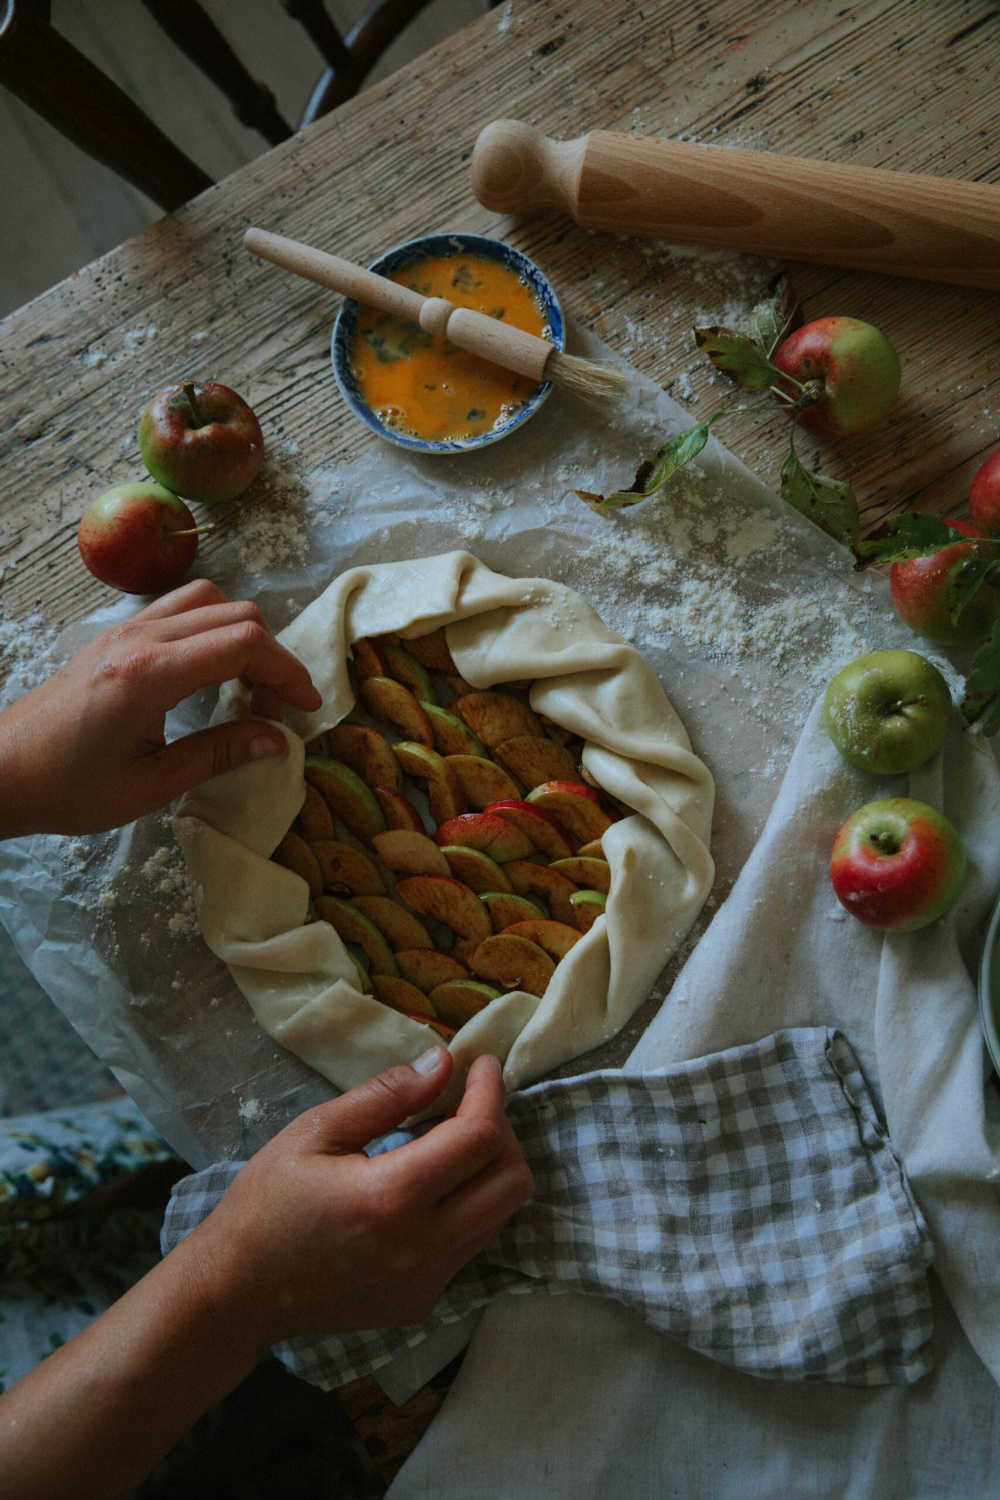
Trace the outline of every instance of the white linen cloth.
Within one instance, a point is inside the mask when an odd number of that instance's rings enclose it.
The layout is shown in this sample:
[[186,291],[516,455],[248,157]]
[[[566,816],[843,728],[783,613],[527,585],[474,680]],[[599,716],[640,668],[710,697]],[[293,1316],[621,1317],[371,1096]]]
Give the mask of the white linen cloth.
[[[1000,778],[991,748],[955,726],[942,756],[909,777],[878,781],[843,762],[825,733],[818,703],[806,724],[764,831],[729,897],[695,950],[628,1064],[650,1068],[753,1040],[781,1026],[832,1025],[844,1030],[884,1116],[936,1242],[936,1267],[980,1364],[942,1301],[935,1341],[938,1370],[910,1390],[880,1393],[775,1389],[715,1367],[648,1330],[629,1311],[580,1298],[500,1299],[483,1313],[453,1393],[390,1489],[392,1500],[506,1500],[574,1495],[575,1500],[751,1499],[781,1495],[782,1500],[923,1500],[994,1495],[1000,1455],[1000,1392],[985,1368],[1000,1376],[1000,1236],[998,1103],[979,1028],[972,963],[1000,874]],[[829,886],[827,863],[835,830],[853,810],[878,796],[910,794],[941,808],[962,834],[970,863],[966,887],[952,914],[914,934],[883,936],[862,928],[840,910]],[[418,1383],[434,1370],[427,1347],[404,1374]]]

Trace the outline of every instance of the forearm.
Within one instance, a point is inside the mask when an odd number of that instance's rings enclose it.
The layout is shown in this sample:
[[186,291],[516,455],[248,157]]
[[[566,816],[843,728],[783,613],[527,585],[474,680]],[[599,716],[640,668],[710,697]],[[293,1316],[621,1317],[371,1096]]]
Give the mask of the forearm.
[[40,815],[38,778],[31,763],[40,761],[37,746],[33,754],[26,744],[23,729],[23,712],[16,703],[0,713],[0,841],[42,831],[44,820]]
[[141,1479],[208,1408],[237,1385],[252,1368],[262,1351],[258,1341],[224,1316],[203,1275],[197,1250],[182,1245],[89,1327],[47,1359],[0,1398],[0,1466],[4,1493],[17,1500],[111,1500],[131,1494]]

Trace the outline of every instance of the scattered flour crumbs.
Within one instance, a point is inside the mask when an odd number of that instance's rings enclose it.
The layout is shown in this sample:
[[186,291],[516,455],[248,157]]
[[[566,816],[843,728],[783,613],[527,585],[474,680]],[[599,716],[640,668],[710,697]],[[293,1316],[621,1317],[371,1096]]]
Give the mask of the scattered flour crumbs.
[[197,936],[200,931],[197,910],[197,887],[189,874],[179,847],[174,844],[160,847],[142,864],[140,873],[149,883],[153,891],[164,898],[164,905],[170,908],[171,914],[167,920],[167,930],[178,937]]
[[252,580],[258,580],[268,571],[290,568],[305,560],[309,547],[306,514],[308,495],[307,485],[294,462],[297,455],[297,445],[287,442],[279,447],[274,443],[241,510],[238,534],[237,569]]

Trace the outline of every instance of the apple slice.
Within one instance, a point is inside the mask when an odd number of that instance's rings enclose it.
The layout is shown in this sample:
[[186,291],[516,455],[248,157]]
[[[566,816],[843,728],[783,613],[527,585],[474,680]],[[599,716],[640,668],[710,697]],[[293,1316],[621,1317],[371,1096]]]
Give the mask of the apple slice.
[[460,780],[447,760],[423,743],[400,741],[394,745],[393,750],[404,773],[426,784],[429,809],[432,817],[437,825],[465,813],[467,805]]
[[445,845],[440,851],[444,857],[450,873],[480,895],[486,892],[511,892],[512,888],[501,867],[487,854],[477,849],[455,845]]
[[319,734],[310,740],[305,742],[305,752],[307,756],[328,756],[330,753],[327,731],[324,731]]
[[409,1019],[425,1024],[447,1044],[453,1040],[458,1029],[437,1018],[424,1014],[410,1013]]
[[575,912],[570,900],[577,888],[564,874],[553,867],[527,861],[512,861],[505,866],[505,871],[515,892],[543,901],[547,906],[552,917],[571,926],[577,925]]
[[329,923],[344,941],[358,944],[370,961],[372,977],[377,974],[398,976],[399,971],[389,947],[381,933],[369,919],[352,905],[336,897],[322,896],[317,898],[316,905],[321,918]]
[[472,959],[481,939],[474,937],[470,938],[456,937],[449,952],[450,956],[467,968],[471,968]]
[[423,925],[397,902],[384,895],[372,896],[360,896],[352,898],[351,905],[365,916],[378,930],[393,949],[428,949],[434,947],[433,941]]
[[406,640],[406,647],[409,652],[424,668],[445,673],[456,673],[456,668],[448,646],[444,628],[441,627],[427,635],[418,638]]
[[539,997],[543,996],[555,969],[552,959],[536,944],[523,938],[502,933],[486,939],[479,944],[473,957],[472,965],[474,973],[482,979],[498,984],[507,990],[521,990]]
[[455,698],[460,698],[470,694],[475,691],[467,681],[457,674],[448,674],[445,679],[447,686]]
[[379,806],[372,792],[355,772],[334,758],[308,758],[305,763],[305,780],[322,795],[332,813],[340,817],[352,834],[369,843],[376,833],[384,831],[385,821]]
[[419,742],[429,747],[433,745],[433,738],[427,715],[411,692],[400,683],[389,677],[370,677],[360,684],[359,697],[363,705],[374,717],[394,724],[407,740]]
[[420,815],[409,800],[391,787],[375,786],[372,790],[383,816],[387,828],[391,830],[398,829],[419,832],[424,832],[424,825]]
[[491,986],[470,979],[445,982],[432,990],[429,997],[438,1015],[447,1022],[459,1028],[488,1005],[491,1001],[500,997],[501,992]]
[[427,672],[424,667],[399,645],[384,646],[383,652],[388,668],[388,675],[406,687],[418,701],[425,700],[435,704],[436,696]]
[[384,865],[394,873],[411,874],[433,874],[448,875],[452,873],[445,855],[425,833],[408,830],[394,830],[376,836],[373,841],[376,852]]
[[309,843],[293,832],[288,832],[282,838],[271,857],[273,861],[296,874],[307,882],[311,899],[319,896],[323,889],[323,879],[320,866]]
[[572,856],[573,846],[568,836],[551,814],[526,801],[514,800],[494,803],[485,809],[486,813],[498,816],[513,824],[528,838],[533,846],[551,861]]
[[582,781],[557,780],[544,783],[534,788],[528,795],[526,800],[553,814],[577,840],[586,841],[600,838],[614,820],[602,809],[597,791]]
[[429,719],[436,749],[443,756],[465,754],[488,759],[487,751],[478,737],[458,716],[432,702],[422,700],[421,704]]
[[315,841],[311,847],[321,872],[323,887],[326,893],[334,895],[357,895],[366,896],[381,895],[384,891],[384,884],[377,870],[367,856],[350,845],[333,839]]
[[423,991],[429,993],[438,985],[449,981],[470,978],[468,969],[451,955],[435,949],[401,949],[394,954],[402,976]]
[[492,891],[482,894],[481,899],[489,912],[494,929],[497,933],[517,923],[524,925],[535,919],[545,920],[545,910],[535,902],[524,896],[500,891]]
[[453,707],[488,747],[492,748],[505,741],[520,735],[539,735],[543,732],[537,717],[529,707],[509,694],[495,691],[471,692],[458,698]]
[[603,859],[578,855],[574,857],[554,861],[550,868],[557,870],[580,887],[600,892],[606,895],[610,892],[611,873],[609,864]]
[[336,837],[336,829],[333,816],[326,802],[313,785],[306,784],[305,800],[299,814],[299,820],[302,836],[307,842],[323,839],[332,839]]
[[520,795],[520,789],[507,772],[490,760],[473,755],[460,754],[446,756],[446,762],[458,777],[467,803],[472,807],[482,809],[495,801],[517,799]]
[[580,939],[581,934],[578,929],[554,920],[532,918],[511,925],[505,928],[506,935],[521,937],[538,945],[557,963],[561,960]]
[[355,679],[359,684],[374,676],[384,677],[389,675],[386,661],[380,649],[370,640],[365,638],[354,642],[352,648],[352,662]]
[[329,731],[330,754],[355,772],[370,787],[385,786],[402,793],[402,776],[397,762],[385,737],[376,730],[357,724],[342,722]]
[[513,859],[522,859],[532,852],[532,847],[527,837],[511,823],[487,813],[478,812],[447,820],[440,825],[434,839],[442,847],[455,845],[480,850],[500,864]]
[[[359,958],[352,950],[348,949],[347,951],[358,977],[359,985],[362,992],[367,994],[373,991],[373,981]],[[320,920],[318,912],[314,920]]]
[[437,1014],[436,1007],[426,994],[404,978],[385,975],[373,975],[371,982],[376,998],[389,1007],[405,1015],[433,1016]]
[[521,735],[497,745],[492,753],[525,787],[534,788],[545,782],[561,779],[574,779],[578,773],[573,756],[560,744],[552,739],[533,736]]
[[451,877],[421,875],[408,877],[397,882],[396,895],[421,916],[448,926],[461,937],[481,940],[489,935],[492,930],[489,915],[477,896],[465,885]]
[[581,933],[586,933],[605,910],[607,897],[597,890],[578,890],[570,899],[574,911],[576,924]]
[[605,857],[601,841],[599,838],[582,845],[577,852],[578,857],[585,858],[594,858],[604,861]]

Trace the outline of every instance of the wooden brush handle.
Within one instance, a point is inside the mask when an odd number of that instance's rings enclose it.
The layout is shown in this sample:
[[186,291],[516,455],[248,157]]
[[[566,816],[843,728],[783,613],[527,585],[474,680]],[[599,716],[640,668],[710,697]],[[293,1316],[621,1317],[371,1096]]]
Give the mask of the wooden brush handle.
[[795,157],[597,131],[568,142],[552,141],[530,125],[501,119],[480,132],[472,159],[472,185],[477,198],[489,210],[506,213],[544,206],[558,206],[584,227],[834,265],[991,289],[1000,288],[1000,186],[814,161]]
[[457,307],[446,299],[428,297],[349,261],[261,229],[249,228],[243,238],[247,251],[292,273],[362,303],[415,322],[431,336],[445,338],[462,349],[540,382],[544,377],[544,367],[554,348],[550,342],[479,312]]

